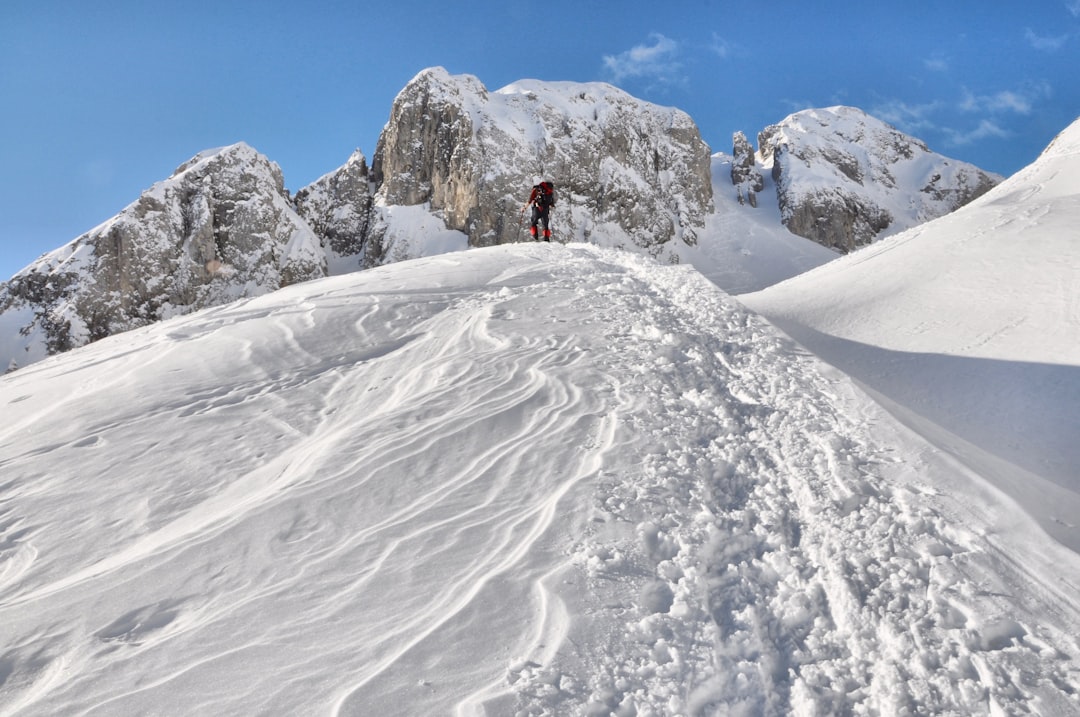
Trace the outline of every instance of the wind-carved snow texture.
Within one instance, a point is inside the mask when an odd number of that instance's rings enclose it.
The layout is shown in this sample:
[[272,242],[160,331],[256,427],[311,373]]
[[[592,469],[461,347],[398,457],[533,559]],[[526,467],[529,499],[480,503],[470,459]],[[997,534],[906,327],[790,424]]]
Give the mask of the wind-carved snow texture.
[[849,382],[800,350],[688,267],[663,267],[643,257],[591,246],[526,245],[484,248],[309,283],[124,334],[20,370],[0,381],[6,423],[0,427],[0,706],[21,714],[150,714],[178,705],[200,714],[712,715],[717,714],[1069,714],[1080,710],[1076,555],[1036,539],[1029,554],[988,537],[987,505],[953,488],[971,476],[891,420]]
[[1064,632],[1018,621],[1008,598],[1010,580],[1028,581],[1021,569],[982,547],[976,535],[950,525],[949,516],[923,498],[934,493],[916,474],[920,466],[904,465],[872,433],[874,416],[844,414],[849,385],[823,377],[816,362],[776,337],[694,273],[676,268],[658,270],[626,256],[609,258],[626,273],[607,282],[590,279],[572,306],[611,328],[607,372],[613,380],[621,428],[597,484],[590,535],[576,551],[576,575],[560,579],[583,585],[568,609],[577,619],[564,627],[566,640],[552,658],[522,660],[511,666],[509,678],[519,695],[516,715],[585,714],[1020,714],[1077,710],[1077,670],[1053,644],[1076,645]]

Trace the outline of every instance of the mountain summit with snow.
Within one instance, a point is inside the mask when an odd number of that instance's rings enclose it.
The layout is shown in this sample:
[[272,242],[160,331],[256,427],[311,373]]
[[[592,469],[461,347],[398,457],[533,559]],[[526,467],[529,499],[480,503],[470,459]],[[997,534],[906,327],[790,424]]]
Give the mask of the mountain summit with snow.
[[325,275],[327,262],[318,237],[296,212],[285,188],[280,168],[246,144],[242,143],[201,153],[180,166],[170,178],[155,185],[115,217],[43,257],[0,286],[0,360],[20,366],[123,331],[202,308],[219,305]]
[[[782,223],[793,233],[844,252],[949,213],[988,191],[1003,179],[970,164],[945,157],[930,150],[924,143],[855,108],[839,106],[798,112],[758,133],[757,171],[743,163],[732,179],[745,193],[760,185],[761,171],[769,172],[775,182]],[[748,159],[743,136],[736,134],[735,154]]]
[[468,234],[471,246],[487,246],[523,240],[520,213],[530,187],[541,178],[555,181],[560,203],[556,228],[562,240],[633,246],[659,257],[671,243],[695,244],[711,206],[710,153],[692,119],[682,111],[646,103],[606,83],[520,81],[490,93],[475,76],[453,76],[437,67],[420,73],[398,96],[372,162],[379,203],[388,206],[426,204],[442,215],[448,227]]
[[[523,205],[530,187],[541,178],[555,181],[558,200],[552,219],[556,240],[627,248],[667,262],[695,261],[708,255],[714,278],[729,270],[738,274],[748,255],[746,244],[733,255],[714,246],[730,246],[728,197],[715,197],[715,161],[692,119],[682,111],[642,101],[608,84],[523,80],[491,92],[475,77],[433,68],[420,72],[397,96],[370,165],[358,149],[342,166],[289,196],[279,167],[244,143],[199,154],[111,220],[35,262],[0,286],[0,367],[14,368],[115,333],[206,307],[269,292],[291,283],[433,254],[526,239]],[[781,223],[792,232],[841,251],[953,210],[997,180],[972,167],[929,152],[925,145],[850,107],[800,112],[761,133],[756,155],[745,141],[736,143],[738,191],[774,192]],[[802,268],[812,252],[796,247],[791,265]],[[764,227],[770,245],[791,245],[775,235],[782,227]],[[749,254],[760,255],[764,245],[756,241]]]

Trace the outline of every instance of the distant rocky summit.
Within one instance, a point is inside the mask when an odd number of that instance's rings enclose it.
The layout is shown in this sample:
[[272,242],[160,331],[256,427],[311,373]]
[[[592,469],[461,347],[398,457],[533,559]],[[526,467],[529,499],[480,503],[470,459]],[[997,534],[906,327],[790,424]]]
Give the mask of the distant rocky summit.
[[191,311],[270,291],[280,287],[326,275],[326,260],[319,238],[297,214],[285,189],[280,168],[242,142],[225,148],[201,153],[179,167],[170,178],[153,186],[115,217],[43,257],[0,286],[0,326],[7,335],[0,337],[1,361],[21,365],[117,333]]
[[791,232],[845,253],[887,234],[895,233],[951,212],[987,192],[1004,178],[930,151],[924,143],[855,108],[839,106],[798,112],[760,132],[754,164],[748,159],[744,134],[735,134],[732,179],[742,194],[756,172],[769,171],[775,184],[782,221]]
[[733,136],[733,146],[731,172],[732,183],[736,186],[739,204],[749,204],[753,207],[757,206],[756,195],[764,189],[764,178],[758,168],[753,148],[743,132],[736,132]]
[[323,242],[330,272],[335,273],[360,268],[360,259],[364,254],[370,226],[373,220],[373,189],[371,185],[369,168],[362,152],[358,148],[344,165],[322,177],[306,187],[297,191],[294,200],[296,211]]

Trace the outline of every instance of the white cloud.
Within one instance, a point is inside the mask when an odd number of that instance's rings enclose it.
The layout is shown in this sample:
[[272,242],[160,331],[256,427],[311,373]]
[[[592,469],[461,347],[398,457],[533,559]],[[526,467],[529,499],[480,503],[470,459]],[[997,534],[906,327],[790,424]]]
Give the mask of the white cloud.
[[1006,138],[1010,136],[1010,132],[1002,128],[996,123],[987,119],[982,119],[974,129],[964,132],[953,129],[948,129],[944,130],[948,137],[950,142],[955,145],[966,145],[987,138]]
[[[1057,36],[1041,36],[1036,34],[1032,29],[1028,28],[1025,32],[1025,39],[1036,50],[1048,52],[1053,52],[1058,50],[1065,45],[1069,38],[1068,34]],[[1080,7],[1080,0],[1076,3]]]
[[713,40],[710,49],[718,56],[725,59],[733,55],[737,49],[738,46],[713,32]]
[[958,104],[961,110],[967,112],[997,114],[1008,112],[1024,115],[1030,114],[1033,110],[1036,102],[1051,95],[1051,87],[1046,83],[1039,83],[1020,91],[1006,90],[987,95],[977,95],[966,90]]
[[1080,17],[1080,0],[1073,0],[1070,2],[1066,2],[1065,5],[1067,9],[1072,15],[1076,17]]
[[617,82],[627,78],[642,77],[651,78],[666,83],[675,83],[680,81],[678,76],[682,66],[676,59],[679,52],[679,43],[661,34],[653,33],[650,37],[651,45],[639,45],[617,55],[604,55],[603,60],[604,66]]
[[954,125],[960,118],[955,115],[957,109],[968,113],[976,108],[988,113],[990,104],[1003,110],[1011,105],[1024,106],[1016,94],[1004,92],[994,96],[981,98],[967,92],[959,104],[940,101],[923,104],[910,104],[897,100],[890,100],[873,108],[871,114],[914,136],[925,139],[934,135],[944,138],[943,142],[950,146],[969,145],[984,139],[1008,137],[1012,134],[997,121],[988,117],[981,118],[975,126],[967,129],[957,129]]
[[1031,103],[1017,93],[1010,91],[1003,91],[990,95],[976,95],[966,90],[959,104],[959,108],[966,112],[989,112],[994,113],[1006,110],[1011,110],[1019,114],[1028,114],[1031,110]]
[[945,56],[939,53],[936,53],[923,61],[923,65],[927,70],[937,72],[946,72],[949,68],[949,61]]
[[923,104],[910,104],[897,100],[890,100],[874,107],[870,112],[874,116],[907,132],[917,136],[919,133],[938,129],[932,117],[943,109],[943,103],[935,102]]

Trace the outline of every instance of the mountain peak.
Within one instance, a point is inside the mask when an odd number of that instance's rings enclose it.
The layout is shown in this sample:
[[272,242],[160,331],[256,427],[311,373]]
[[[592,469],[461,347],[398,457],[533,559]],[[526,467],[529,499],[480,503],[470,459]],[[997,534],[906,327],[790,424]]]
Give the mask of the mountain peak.
[[285,285],[325,275],[326,263],[318,238],[294,210],[286,192],[280,168],[244,142],[198,153],[178,168],[169,179],[156,183],[116,216],[42,258],[0,286],[0,311],[18,319],[17,338],[5,337],[8,351],[20,365],[115,334],[193,310],[270,292]]
[[758,157],[775,179],[783,223],[791,232],[844,252],[946,214],[975,199],[1000,182],[1002,178],[966,163],[932,152],[925,143],[902,132],[856,107],[837,106],[796,112],[758,134]]
[[[466,234],[474,247],[518,241],[525,237],[519,210],[536,174],[554,180],[561,197],[557,217],[560,241],[579,240],[637,246],[658,256],[672,240],[694,244],[711,204],[709,152],[692,120],[684,112],[647,103],[606,84],[520,80],[492,93],[472,75],[451,75],[442,68],[431,68],[418,74],[398,96],[372,162],[373,181],[379,186],[377,203],[383,206],[426,205],[441,216],[448,228]],[[384,234],[375,241],[391,252]]]
[[259,153],[246,142],[240,141],[233,144],[201,151],[179,166],[172,174],[172,178],[204,163],[216,160],[220,161],[224,159],[232,160],[257,161],[269,161],[265,156]]

